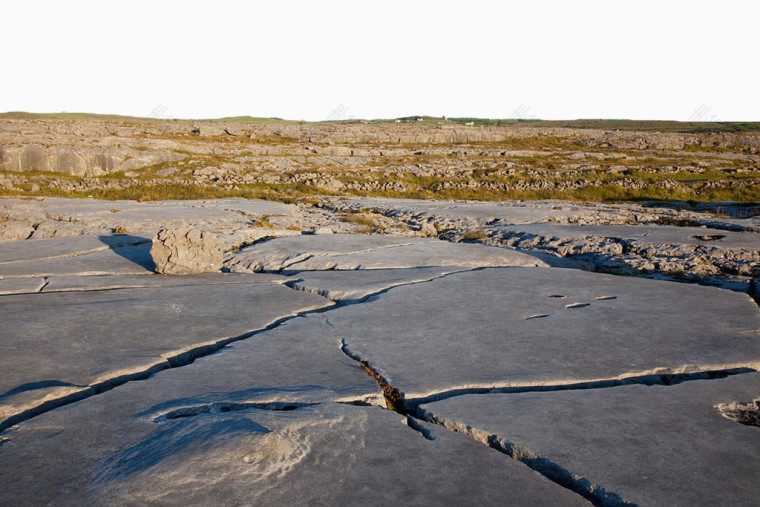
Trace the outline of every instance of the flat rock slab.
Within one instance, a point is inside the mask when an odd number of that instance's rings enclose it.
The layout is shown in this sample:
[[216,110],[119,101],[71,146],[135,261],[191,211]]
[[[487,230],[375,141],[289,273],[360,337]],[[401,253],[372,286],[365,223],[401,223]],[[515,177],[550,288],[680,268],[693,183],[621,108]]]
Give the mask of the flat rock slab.
[[544,262],[533,256],[509,249],[469,244],[458,244],[429,239],[355,234],[339,234],[335,235],[308,235],[279,238],[257,244],[230,255],[225,260],[225,266],[233,272],[278,271],[291,272],[332,269],[338,270],[406,268],[436,266],[547,266]]
[[166,368],[174,361],[182,361],[198,351],[263,328],[296,313],[325,307],[333,304],[318,296],[293,290],[278,284],[203,284],[117,290],[105,292],[59,292],[3,296],[0,313],[3,329],[0,344],[0,422],[49,400],[54,400],[124,376],[147,374],[154,369]]
[[504,223],[527,223],[544,222],[552,218],[562,217],[573,219],[598,213],[598,209],[603,207],[598,205],[593,208],[588,206],[558,201],[533,201],[526,203],[512,201],[508,202],[473,202],[438,200],[434,201],[422,200],[362,197],[351,197],[341,200],[341,204],[348,204],[355,203],[363,208],[390,209],[405,213],[417,214],[421,216],[430,217],[434,216],[449,219],[474,219],[484,221],[493,218],[498,218]]
[[57,275],[98,275],[121,274],[152,274],[154,270],[154,264],[150,254],[150,242],[134,246],[129,246],[105,249],[69,257],[58,257],[0,264],[0,278],[41,277]]
[[368,297],[398,286],[426,282],[448,274],[462,271],[467,268],[452,266],[448,267],[433,267],[394,269],[355,270],[349,271],[307,271],[301,272],[287,284],[292,288],[318,294],[337,302],[344,303],[354,303]]
[[352,406],[335,402],[377,398],[379,385],[340,349],[340,339],[322,314],[294,319],[180,368],[165,370],[144,381],[131,382],[110,391],[43,414],[5,431],[0,455],[0,488],[3,500],[12,504],[157,503],[282,505],[286,504],[419,505],[475,501],[489,505],[503,505],[505,488],[510,489],[510,502],[522,505],[544,504],[585,505],[580,497],[552,483],[522,465],[466,437],[421,422],[415,423],[427,436],[410,427],[405,417],[378,407]]
[[46,282],[44,278],[16,278],[14,279],[0,279],[0,295],[14,294],[33,293],[38,292],[45,286]]
[[77,406],[51,413],[28,423],[2,447],[0,466],[5,471],[0,478],[4,501],[14,505],[65,504],[131,504],[162,503],[196,505],[222,504],[233,505],[405,505],[468,504],[503,505],[505,494],[514,505],[588,505],[583,499],[483,445],[443,429],[429,428],[433,442],[407,426],[404,416],[378,408],[330,404],[280,411],[251,408],[220,413],[207,413],[160,422],[120,411],[116,418],[108,410],[120,405],[116,390],[103,396],[113,398],[110,404],[100,400],[86,411]]
[[760,398],[760,374],[745,374],[722,379],[692,381],[670,386],[627,386],[577,391],[476,395],[462,396],[422,406],[422,411],[449,427],[485,438],[492,434],[503,445],[514,445],[520,452],[538,457],[574,475],[617,495],[626,501],[640,505],[757,505],[760,469],[757,465],[760,452],[760,427],[740,424],[722,416],[716,406],[733,402],[749,402]]
[[644,243],[700,245],[727,248],[760,249],[760,234],[751,232],[735,232],[716,229],[696,227],[656,226],[638,225],[624,226],[602,225],[527,224],[518,226],[500,227],[495,230],[516,233],[525,233],[540,236],[562,238],[580,238],[589,236],[633,240]]
[[154,224],[175,221],[189,221],[196,222],[223,219],[228,219],[239,211],[255,214],[289,214],[297,210],[295,206],[270,201],[237,199],[203,200],[140,202],[124,200],[113,201],[86,199],[45,198],[40,200],[23,200],[5,199],[0,202],[6,206],[12,206],[16,215],[21,215],[43,212],[52,219],[70,221],[83,222],[93,226],[104,225],[121,222],[125,225]]
[[130,246],[149,242],[151,238],[121,234],[119,235],[85,236],[2,242],[0,242],[0,263],[19,262],[64,257],[69,257],[106,250],[117,247]]
[[0,205],[8,210],[14,220],[40,223],[39,228],[32,234],[32,238],[66,236],[76,236],[110,230],[116,227],[123,227],[132,232],[153,234],[163,226],[191,222],[197,227],[207,230],[232,230],[249,227],[252,221],[250,216],[273,215],[293,215],[298,211],[296,206],[268,201],[236,199],[140,202],[132,201],[109,201],[86,199],[43,198],[36,200],[2,199]]
[[[273,283],[284,283],[288,281],[286,277],[274,274],[262,273],[256,273],[256,275],[231,273],[226,274],[207,273],[207,274],[175,276],[167,276],[154,274],[140,275],[105,275],[83,276],[74,275],[50,276],[41,292],[81,291],[106,290],[124,288],[165,287],[191,285],[234,284]],[[29,278],[0,280],[0,292],[6,284],[18,283],[23,281],[42,280]]]
[[492,268],[449,275],[427,283],[396,287],[363,304],[336,309],[329,313],[329,319],[352,353],[368,361],[396,387],[413,399],[473,386],[501,386],[572,383],[662,373],[676,373],[742,367],[760,366],[760,312],[749,296],[720,289],[644,279],[627,278],[565,269]]
[[274,201],[237,198],[228,198],[224,199],[196,200],[180,201],[187,206],[198,208],[214,209],[226,211],[242,212],[254,215],[289,215],[297,213],[298,209],[295,205],[282,203]]
[[207,407],[215,404],[234,403],[316,403],[340,401],[384,405],[377,382],[360,368],[357,362],[342,352],[340,339],[326,320],[325,315],[316,314],[293,318],[275,328],[233,343],[216,353],[199,359],[188,365],[163,371],[146,382],[136,382],[120,388],[125,399],[130,399],[132,404],[143,404],[153,418],[179,412],[192,407]]

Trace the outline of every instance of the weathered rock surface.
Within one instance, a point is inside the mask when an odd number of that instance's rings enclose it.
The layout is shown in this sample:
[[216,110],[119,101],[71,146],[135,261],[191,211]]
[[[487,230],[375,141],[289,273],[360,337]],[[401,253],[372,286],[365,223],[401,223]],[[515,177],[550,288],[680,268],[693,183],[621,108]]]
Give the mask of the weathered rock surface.
[[[330,302],[318,296],[292,290],[268,280],[257,284],[254,277],[249,284],[215,284],[213,278],[203,277],[194,283],[190,278],[185,285],[108,291],[62,292],[3,296],[0,308],[0,318],[4,323],[0,354],[0,368],[5,372],[0,381],[0,425],[49,401],[95,389],[100,385],[142,376],[188,361],[199,351],[216,349],[225,343],[298,313],[326,307]],[[224,280],[224,275],[217,275],[216,280]]]
[[422,398],[476,386],[487,389],[497,387],[564,384],[651,375],[760,367],[760,311],[748,296],[714,288],[561,269],[494,268],[454,274],[425,283],[396,287],[364,304],[331,310],[329,319],[352,353],[368,362],[408,398]]
[[[101,415],[94,422],[71,412],[44,425],[32,424],[22,439],[6,443],[0,458],[3,468],[19,461],[0,480],[6,498],[13,503],[83,502],[178,503],[197,505],[212,503],[271,505],[295,504],[386,505],[392,504],[429,505],[454,502],[496,505],[502,502],[505,489],[510,491],[510,502],[521,505],[588,505],[585,501],[514,462],[465,437],[431,427],[432,442],[405,425],[406,418],[382,409],[331,404],[286,411],[247,409],[218,414],[204,414],[157,423],[147,418],[132,417],[113,419],[120,431],[105,427]],[[45,450],[54,450],[62,460],[46,460],[42,451],[22,460],[24,442],[46,441]],[[47,488],[32,487],[30,471],[49,482]],[[67,468],[62,461],[77,464]]]
[[456,242],[467,241],[545,253],[562,258],[562,263],[544,257],[548,263],[596,271],[684,280],[749,292],[751,278],[760,275],[760,236],[756,222],[751,219],[718,219],[694,212],[647,208],[636,205],[588,205],[556,201],[485,203],[442,201],[426,205],[425,201],[409,201],[400,199],[353,198],[332,201],[325,207],[341,212],[369,211],[413,229],[434,224],[440,238]]
[[211,233],[187,227],[172,229],[161,229],[154,238],[150,252],[157,273],[171,275],[185,275],[219,271],[222,266],[222,253],[218,245],[216,236]]
[[449,266],[447,267],[428,267],[342,271],[327,270],[309,271],[304,271],[294,275],[294,279],[286,283],[292,288],[321,295],[333,301],[345,304],[359,302],[370,296],[384,292],[394,287],[430,281],[452,273],[470,270],[471,268]]
[[149,242],[149,238],[123,234],[115,235],[91,236],[84,236],[26,241],[12,241],[0,242],[0,264],[13,263],[78,256],[110,249],[129,246],[138,246]]
[[[611,505],[625,501],[642,505],[756,504],[758,441],[754,425],[760,363],[760,311],[747,294],[691,284],[610,275],[555,267],[649,254],[651,262],[751,262],[756,249],[752,221],[723,219],[712,228],[664,226],[667,213],[630,205],[593,206],[564,203],[379,203],[370,210],[357,200],[292,205],[235,199],[150,203],[49,199],[2,201],[2,224],[30,228],[25,240],[0,242],[0,487],[0,504],[357,504]],[[227,270],[279,273],[213,273],[172,277],[155,274],[149,239],[159,230],[183,224],[218,236]],[[225,129],[196,135],[244,137],[258,133]],[[362,157],[329,145],[318,156]],[[270,135],[303,136],[297,128]],[[525,251],[503,247],[514,238]]]
[[13,278],[11,279],[0,279],[0,294],[13,294],[39,292],[44,287],[46,283],[45,279],[41,278]]
[[477,245],[456,244],[427,239],[386,236],[341,234],[337,235],[309,235],[280,238],[256,244],[227,256],[224,266],[233,272],[283,271],[292,272],[307,270],[344,270],[406,268],[432,266],[466,266],[473,267],[496,266],[547,266],[544,262],[536,257],[508,249],[499,249]]
[[631,386],[575,391],[477,395],[462,396],[422,406],[420,412],[452,429],[471,434],[479,440],[490,438],[500,446],[513,448],[515,454],[539,462],[538,466],[560,470],[573,475],[577,482],[587,481],[630,503],[638,505],[711,505],[729,503],[736,505],[756,505],[758,501],[756,485],[760,479],[757,457],[760,450],[760,428],[740,424],[722,415],[718,407],[725,403],[753,401],[760,392],[760,374],[755,373],[722,379],[694,381],[670,386]]
[[535,125],[469,126],[444,122],[440,125],[394,124],[357,125],[353,124],[256,125],[236,123],[196,122],[84,121],[0,119],[0,191],[13,195],[107,194],[160,195],[162,186],[170,193],[179,186],[194,194],[200,188],[211,188],[215,195],[257,195],[271,190],[282,197],[305,192],[487,199],[505,199],[549,193],[564,197],[605,196],[633,199],[644,196],[660,198],[664,194],[680,200],[713,201],[727,195],[743,200],[754,198],[760,172],[760,136],[755,133],[682,134],[543,127]]
[[[220,285],[224,284],[285,283],[288,279],[279,275],[269,274],[259,274],[253,279],[245,274],[228,274],[220,278],[217,273],[207,273],[186,277],[166,277],[159,275],[96,275],[92,276],[72,275],[51,276],[46,278],[42,292],[91,291],[127,288],[169,287],[174,286],[194,285],[206,283]],[[16,279],[0,280],[0,282],[8,282],[34,279],[23,279]]]
[[[42,259],[16,262],[9,262],[0,264],[0,278],[45,277],[56,275],[87,275],[132,274],[136,275],[153,273],[154,267],[153,261],[150,255],[150,241],[133,246],[128,246],[100,249],[94,251],[64,256],[55,255],[51,257],[42,254]],[[29,246],[34,246],[33,240],[29,240]]]

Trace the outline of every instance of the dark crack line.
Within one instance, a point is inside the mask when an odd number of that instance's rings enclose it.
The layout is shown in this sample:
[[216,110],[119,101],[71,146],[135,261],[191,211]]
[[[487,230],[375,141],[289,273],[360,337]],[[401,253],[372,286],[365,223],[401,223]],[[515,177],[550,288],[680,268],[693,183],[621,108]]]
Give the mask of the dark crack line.
[[593,505],[602,507],[631,506],[637,505],[624,500],[620,495],[571,472],[557,463],[532,451],[521,447],[510,441],[493,434],[461,424],[453,423],[437,417],[433,414],[420,410],[415,417],[467,436],[520,462],[557,484],[577,494],[590,501]]
[[658,386],[667,386],[676,385],[688,381],[721,379],[729,376],[756,372],[756,369],[749,367],[738,367],[729,369],[707,370],[698,372],[667,374],[649,374],[632,376],[623,378],[591,381],[584,381],[566,384],[517,386],[488,386],[453,389],[432,394],[422,397],[406,399],[405,404],[415,410],[421,405],[470,394],[506,394],[536,392],[548,392],[611,388],[631,385]]
[[[575,475],[559,465],[530,451],[519,448],[509,441],[466,426],[453,425],[430,414],[416,406],[409,410],[401,392],[393,386],[366,361],[348,348],[344,340],[341,340],[341,350],[349,357],[358,361],[360,366],[378,382],[386,399],[387,409],[406,416],[406,425],[422,434],[428,440],[434,440],[432,433],[419,422],[422,421],[434,424],[451,431],[459,433],[488,446],[524,464],[553,482],[591,501],[594,505],[606,507],[610,506],[633,505],[623,501],[621,497],[586,479]],[[398,400],[392,396],[399,396]]]
[[50,277],[44,277],[43,280],[43,284],[37,291],[38,293],[43,292],[44,289],[49,285],[50,281]]
[[225,338],[218,341],[193,348],[169,357],[165,357],[164,361],[139,371],[108,379],[71,394],[47,401],[10,417],[0,423],[0,433],[10,427],[60,407],[71,404],[116,388],[129,382],[146,380],[159,372],[192,364],[196,360],[214,354],[232,343],[251,338],[261,333],[275,329],[287,321],[313,313],[318,313],[337,306],[333,304],[327,307],[304,311],[278,319],[263,328],[252,331],[233,337]]
[[192,417],[207,414],[218,414],[230,412],[253,410],[280,411],[291,411],[306,407],[310,407],[322,404],[318,402],[241,402],[237,403],[229,402],[219,402],[210,404],[179,408],[154,418],[153,422],[158,423],[176,419]]
[[405,421],[407,426],[412,429],[418,432],[427,440],[435,442],[436,438],[430,430],[421,424],[419,420],[414,417],[407,415]]
[[[15,425],[33,418],[60,407],[81,401],[85,399],[114,389],[129,382],[145,380],[162,371],[191,364],[196,360],[213,354],[235,342],[248,339],[262,333],[276,329],[284,323],[294,319],[312,314],[324,313],[348,305],[362,303],[373,297],[404,285],[396,285],[368,295],[360,300],[355,302],[337,304],[325,297],[331,303],[324,307],[303,311],[277,319],[265,327],[236,336],[219,340],[215,342],[190,349],[170,357],[165,357],[165,361],[151,366],[143,370],[119,376],[91,385],[86,389],[57,398],[49,400],[10,417],[0,422],[0,433]],[[408,284],[426,283],[434,280],[426,280]],[[441,276],[447,276],[455,273],[449,273]],[[484,268],[473,268],[477,270]]]
[[400,391],[389,383],[382,374],[377,371],[373,366],[356,354],[350,351],[347,346],[345,340],[341,339],[341,345],[340,350],[350,358],[358,362],[359,366],[370,376],[375,379],[382,391],[388,409],[404,415],[408,414],[406,408],[403,395]]
[[[490,268],[494,268],[494,266],[488,266],[484,267],[479,267],[469,268],[453,271],[423,279],[405,282],[401,282],[368,294],[356,299],[344,299],[340,300],[331,298],[329,289],[322,289],[305,285],[306,281],[302,278],[298,278],[284,282],[283,285],[294,290],[316,294],[332,301],[340,306],[346,306],[363,303],[367,302],[396,288],[432,282],[452,275],[478,271]],[[348,271],[356,271],[354,270],[345,270]]]
[[378,382],[386,401],[387,408],[405,416],[409,427],[419,432],[428,440],[434,440],[433,434],[418,421],[424,421],[467,436],[520,462],[557,484],[581,496],[597,506],[605,507],[634,506],[619,495],[581,476],[574,474],[559,464],[530,450],[522,448],[510,441],[492,434],[460,424],[454,424],[422,409],[420,405],[467,394],[511,393],[594,389],[616,387],[626,385],[656,385],[669,386],[688,381],[722,378],[732,375],[755,372],[753,368],[738,368],[679,374],[655,374],[634,376],[623,379],[604,380],[562,385],[530,386],[495,388],[491,387],[455,389],[420,398],[408,399],[367,361],[358,354],[350,350],[345,340],[341,339],[341,351],[352,359],[358,362],[360,367]]

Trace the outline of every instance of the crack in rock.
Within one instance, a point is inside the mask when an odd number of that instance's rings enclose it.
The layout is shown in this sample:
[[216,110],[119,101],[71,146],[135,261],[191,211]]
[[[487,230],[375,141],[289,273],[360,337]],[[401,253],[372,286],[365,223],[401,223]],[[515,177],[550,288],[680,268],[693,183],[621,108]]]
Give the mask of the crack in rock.
[[14,415],[0,422],[0,433],[10,427],[60,407],[74,403],[98,394],[104,393],[129,382],[145,380],[162,371],[191,364],[196,360],[210,355],[224,348],[234,342],[248,339],[261,333],[275,329],[287,321],[309,314],[321,312],[336,306],[332,304],[329,306],[300,312],[277,319],[265,327],[232,337],[226,338],[179,351],[173,355],[163,355],[163,360],[139,371],[127,372],[114,377],[106,378],[83,389],[60,397],[49,400]]
[[627,501],[615,492],[610,491],[584,477],[574,474],[559,464],[539,455],[531,450],[522,448],[503,438],[469,426],[439,418],[421,407],[422,404],[468,394],[509,393],[540,391],[552,391],[605,388],[631,384],[656,385],[672,385],[687,381],[722,378],[732,375],[758,371],[754,368],[742,367],[697,372],[657,374],[652,373],[618,379],[600,380],[560,385],[493,387],[471,387],[450,390],[414,399],[406,399],[403,393],[366,360],[356,353],[350,350],[345,340],[341,339],[341,351],[349,357],[358,362],[360,367],[377,381],[383,392],[387,408],[405,416],[407,426],[419,432],[428,440],[434,440],[433,435],[417,421],[425,421],[465,435],[498,451],[524,464],[553,482],[581,496],[597,506],[606,507],[631,506],[637,505]]
[[321,403],[299,402],[220,402],[211,404],[178,408],[154,418],[152,422],[159,423],[169,420],[192,417],[207,414],[217,414],[231,412],[251,410],[286,411],[290,411],[322,404]]
[[341,344],[340,349],[345,355],[358,362],[359,365],[365,372],[376,380],[382,391],[385,399],[387,408],[403,415],[407,415],[407,411],[403,394],[394,386],[389,383],[386,378],[375,369],[372,365],[350,350],[346,344],[345,340],[341,339]]
[[757,372],[760,365],[749,365],[736,367],[719,369],[710,369],[699,371],[667,373],[655,373],[647,372],[610,379],[602,379],[553,384],[507,385],[503,386],[493,385],[456,387],[418,397],[405,399],[406,407],[413,412],[421,405],[465,395],[474,394],[501,394],[556,391],[599,389],[611,388],[629,385],[662,386],[676,385],[687,381],[720,379],[735,375]]
[[484,267],[462,269],[432,276],[427,278],[396,282],[386,287],[364,295],[356,299],[343,299],[336,297],[330,289],[321,289],[315,286],[309,286],[307,281],[302,278],[298,278],[284,282],[283,285],[294,290],[302,291],[318,295],[330,300],[341,306],[345,306],[364,303],[395,288],[431,282],[452,275],[487,269]]
[[[368,295],[360,300],[339,304],[329,300],[330,304],[324,307],[295,313],[278,319],[263,328],[252,331],[233,337],[223,339],[186,349],[170,356],[164,355],[162,361],[140,371],[129,372],[94,383],[84,389],[56,398],[49,400],[14,415],[0,422],[0,433],[10,427],[60,407],[71,404],[101,393],[109,391],[128,382],[146,380],[155,374],[168,369],[180,367],[192,364],[195,360],[212,354],[224,348],[234,342],[248,339],[258,334],[275,329],[284,323],[295,318],[311,314],[323,313],[348,304],[359,304],[367,301],[398,286],[389,287]],[[388,394],[395,404],[401,401],[403,407],[403,397],[396,396],[392,391],[392,385]],[[409,284],[426,283],[432,280],[410,282]],[[484,268],[472,268],[464,271],[476,271]],[[434,279],[445,277],[453,273],[448,273]],[[290,285],[282,284],[292,289]],[[349,403],[356,400],[348,400]]]
[[527,449],[522,448],[511,441],[470,426],[440,418],[419,408],[418,417],[429,422],[433,423],[455,432],[463,434],[500,452],[522,463],[557,484],[576,493],[597,506],[610,507],[636,505],[625,500],[619,495],[606,489],[600,485],[592,482],[588,479],[572,473],[560,465]]
[[432,441],[436,440],[436,439],[432,432],[427,428],[421,424],[420,424],[419,420],[411,416],[407,415],[406,419],[404,421],[407,426],[414,430],[418,432],[427,440]]

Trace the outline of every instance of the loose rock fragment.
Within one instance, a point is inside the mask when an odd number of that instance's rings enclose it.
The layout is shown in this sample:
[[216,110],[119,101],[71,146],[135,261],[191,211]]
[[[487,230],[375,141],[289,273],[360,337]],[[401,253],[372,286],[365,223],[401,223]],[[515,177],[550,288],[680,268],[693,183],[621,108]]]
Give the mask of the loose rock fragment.
[[222,255],[218,245],[216,236],[212,233],[190,228],[179,228],[177,229],[163,229],[157,233],[150,252],[155,264],[155,268],[158,273],[181,275],[218,271],[222,266]]

